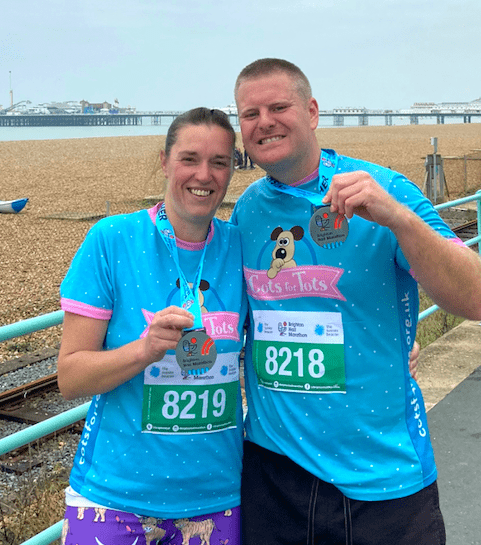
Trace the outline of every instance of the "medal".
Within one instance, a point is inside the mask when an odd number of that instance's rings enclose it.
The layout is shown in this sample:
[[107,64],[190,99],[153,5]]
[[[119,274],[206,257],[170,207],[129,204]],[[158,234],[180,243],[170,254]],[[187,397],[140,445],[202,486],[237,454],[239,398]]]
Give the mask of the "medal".
[[212,369],[217,357],[217,352],[215,344],[212,338],[206,334],[205,329],[197,329],[185,331],[178,344],[175,353],[177,362],[185,375],[201,375]]
[[273,188],[280,192],[288,194],[295,197],[304,198],[310,202],[313,207],[317,207],[309,223],[309,232],[311,237],[316,244],[325,249],[331,249],[339,247],[346,239],[349,232],[348,219],[344,216],[330,211],[330,206],[323,203],[323,198],[327,194],[332,178],[337,171],[338,155],[332,150],[322,149],[318,171],[319,180],[318,185],[318,193],[307,191],[301,188],[284,184],[268,176],[266,178]]
[[309,223],[309,231],[312,238],[315,243],[322,247],[333,248],[341,245],[347,238],[349,231],[349,227],[347,219],[344,215],[329,211],[331,206],[327,205],[316,209]]

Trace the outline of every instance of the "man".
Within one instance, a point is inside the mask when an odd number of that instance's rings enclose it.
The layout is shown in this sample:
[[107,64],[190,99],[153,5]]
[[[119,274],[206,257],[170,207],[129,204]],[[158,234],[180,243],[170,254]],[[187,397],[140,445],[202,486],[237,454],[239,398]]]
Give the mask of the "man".
[[237,79],[235,91],[244,146],[252,160],[269,174],[248,188],[237,204],[232,219],[242,230],[244,268],[250,303],[250,323],[245,364],[249,411],[246,423],[242,500],[245,544],[352,543],[356,545],[445,543],[444,525],[439,508],[435,466],[421,392],[409,374],[408,357],[415,338],[418,304],[417,280],[436,303],[452,313],[471,319],[481,320],[481,260],[452,233],[417,187],[399,174],[379,166],[337,155],[333,150],[320,150],[315,135],[319,110],[306,77],[294,64],[278,59],[262,59],[246,66]]

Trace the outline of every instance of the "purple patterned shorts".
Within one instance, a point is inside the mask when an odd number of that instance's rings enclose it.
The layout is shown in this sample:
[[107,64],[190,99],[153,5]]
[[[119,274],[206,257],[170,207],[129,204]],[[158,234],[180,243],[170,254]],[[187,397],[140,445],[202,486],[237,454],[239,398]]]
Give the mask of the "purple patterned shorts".
[[240,508],[238,507],[213,514],[177,519],[164,519],[140,516],[130,513],[108,509],[73,507],[67,506],[62,532],[62,545],[173,545],[241,545],[240,532]]

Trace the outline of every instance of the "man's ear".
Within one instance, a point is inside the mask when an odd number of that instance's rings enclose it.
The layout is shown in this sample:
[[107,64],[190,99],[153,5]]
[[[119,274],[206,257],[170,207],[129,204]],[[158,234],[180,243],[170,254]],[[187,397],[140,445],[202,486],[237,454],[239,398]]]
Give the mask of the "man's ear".
[[317,102],[315,98],[311,97],[309,100],[308,104],[308,108],[311,121],[311,126],[312,130],[318,129],[317,128],[319,121],[319,107]]

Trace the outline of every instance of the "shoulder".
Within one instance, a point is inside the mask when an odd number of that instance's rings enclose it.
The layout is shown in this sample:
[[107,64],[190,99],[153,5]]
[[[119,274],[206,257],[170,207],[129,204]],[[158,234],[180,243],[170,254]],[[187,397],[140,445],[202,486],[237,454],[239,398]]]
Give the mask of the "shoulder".
[[263,193],[269,188],[269,184],[267,182],[267,178],[264,176],[251,184],[247,187],[239,198],[237,202],[241,202],[251,198],[255,195],[258,195]]
[[114,237],[119,234],[137,232],[139,226],[153,226],[153,223],[149,215],[147,210],[141,210],[127,214],[114,215],[103,218],[93,225],[89,231],[89,235],[91,234],[95,236],[107,238]]
[[409,180],[406,176],[399,172],[388,167],[383,166],[367,161],[344,156],[339,156],[338,169],[338,173],[361,171],[367,172],[370,176],[393,196],[399,200],[404,200],[400,197],[408,194],[411,196],[408,198],[422,198],[422,193],[418,186]]
[[338,166],[338,173],[357,171],[355,170],[361,170],[367,172],[375,179],[391,179],[400,176],[404,178],[404,176],[398,172],[388,167],[381,166],[381,165],[360,159],[339,155]]
[[238,199],[234,208],[233,216],[234,220],[238,213],[239,213],[245,209],[253,209],[260,198],[261,199],[270,192],[270,187],[266,177],[264,177],[257,180],[247,187],[240,197]]
[[238,226],[230,222],[225,221],[215,217],[214,216],[213,221],[214,234],[213,232],[214,239],[216,239],[219,241],[230,239],[240,238],[240,231]]

